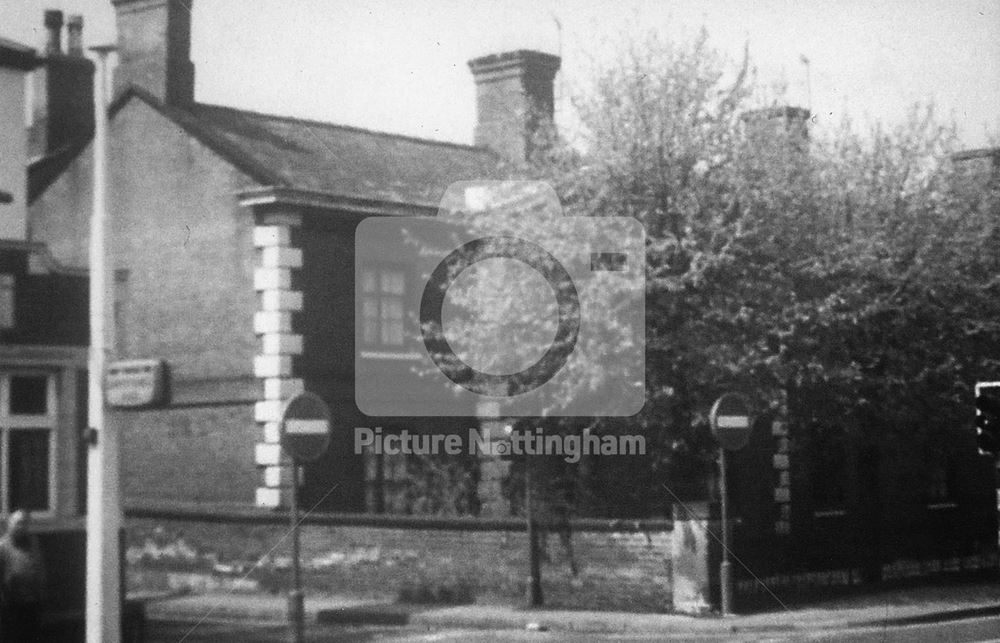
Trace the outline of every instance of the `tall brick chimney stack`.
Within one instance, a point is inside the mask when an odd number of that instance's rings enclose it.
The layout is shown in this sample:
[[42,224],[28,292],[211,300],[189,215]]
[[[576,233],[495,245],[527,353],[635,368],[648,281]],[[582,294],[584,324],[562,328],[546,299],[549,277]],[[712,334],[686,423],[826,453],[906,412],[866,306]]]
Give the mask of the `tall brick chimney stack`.
[[752,110],[740,115],[745,124],[745,132],[758,143],[764,143],[770,141],[786,141],[792,149],[800,151],[807,150],[810,138],[809,125],[811,114],[809,109],[793,106],[776,106],[772,107]]
[[117,16],[119,64],[115,74],[114,83],[116,91],[133,84],[143,88],[167,104],[181,106],[192,103],[194,98],[194,67],[190,59],[191,19],[191,0],[112,0]]
[[490,148],[508,160],[515,162],[523,161],[530,153],[531,136],[545,120],[552,121],[554,109],[554,79],[561,62],[558,56],[530,50],[519,50],[476,58],[468,63],[477,86],[477,121],[474,138],[476,144]]
[[83,24],[83,15],[69,15],[67,22],[67,55],[74,57],[84,57],[83,48],[82,36]]
[[62,11],[46,10],[43,15],[43,23],[47,33],[44,56],[40,60],[41,65],[33,72],[31,99],[32,122],[29,128],[29,153],[32,158],[49,154],[89,139],[93,131],[93,84],[94,64],[83,56],[82,30],[84,21],[80,15],[70,16],[67,26],[68,36],[68,49],[62,52],[61,31],[64,23]]
[[46,55],[58,55],[62,53],[61,44],[61,32],[64,20],[64,15],[62,11],[58,10],[46,10],[44,13],[44,19],[43,23],[47,33],[45,52]]

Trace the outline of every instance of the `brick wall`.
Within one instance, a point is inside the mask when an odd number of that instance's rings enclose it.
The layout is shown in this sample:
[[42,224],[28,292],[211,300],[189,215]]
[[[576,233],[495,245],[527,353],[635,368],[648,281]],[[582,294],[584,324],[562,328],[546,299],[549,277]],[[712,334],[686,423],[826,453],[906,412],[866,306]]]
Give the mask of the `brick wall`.
[[131,500],[158,500],[251,503],[259,475],[253,465],[253,450],[257,437],[254,424],[252,403],[214,407],[173,408],[163,411],[114,413],[114,420],[122,432],[122,474],[124,497]]
[[[109,268],[115,270],[113,288],[119,303],[114,358],[163,357],[170,363],[173,381],[173,405],[165,410],[113,414],[123,428],[123,492],[126,498],[251,502],[258,478],[253,463],[253,445],[258,436],[251,411],[261,386],[253,375],[253,356],[258,351],[252,325],[256,302],[252,282],[254,259],[252,239],[253,216],[238,205],[233,194],[251,182],[243,175],[140,99],[133,98],[113,117],[109,138]],[[33,240],[46,241],[58,261],[73,266],[86,267],[91,191],[92,152],[89,146],[31,207]]]
[[[405,586],[468,586],[478,602],[518,603],[523,600],[527,563],[527,535],[513,523],[504,528],[473,530],[466,528],[410,528],[364,525],[305,525],[302,534],[302,554],[307,590],[362,596],[396,597]],[[670,609],[670,531],[662,526],[644,532],[626,524],[619,530],[607,528],[574,531],[571,540],[579,574],[572,576],[566,548],[556,532],[546,537],[541,578],[547,607],[622,609],[636,611],[666,611]],[[172,566],[167,557],[155,561],[147,552],[156,551],[159,544],[184,542],[187,561],[174,560],[176,569],[198,569],[210,574],[215,560],[240,569],[239,563],[265,558],[261,572],[250,575],[273,587],[276,572],[286,564],[290,545],[284,525],[148,519],[130,519],[126,522],[130,555],[130,582],[148,582],[149,571]]]

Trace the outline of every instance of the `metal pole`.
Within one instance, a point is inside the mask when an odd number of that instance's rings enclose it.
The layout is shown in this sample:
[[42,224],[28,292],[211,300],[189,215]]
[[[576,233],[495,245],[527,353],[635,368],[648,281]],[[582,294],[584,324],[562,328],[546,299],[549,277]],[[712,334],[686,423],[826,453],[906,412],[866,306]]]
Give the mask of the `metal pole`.
[[97,59],[94,92],[95,126],[93,145],[93,200],[90,226],[89,287],[89,310],[90,338],[88,402],[89,440],[87,477],[86,618],[86,642],[91,643],[116,643],[121,640],[121,604],[119,531],[121,523],[119,480],[119,447],[117,430],[106,430],[103,386],[106,358],[107,269],[105,263],[106,200],[107,178],[107,135],[108,109],[107,105],[108,55],[114,47],[93,47]]
[[726,466],[725,449],[720,449],[719,463],[720,469],[721,522],[722,534],[722,552],[720,568],[721,608],[722,615],[726,616],[732,614],[732,596],[733,592],[731,570],[731,564],[729,558],[730,546],[728,512],[728,500]]
[[540,607],[543,603],[543,597],[541,585],[540,558],[537,525],[534,517],[532,482],[532,457],[529,453],[525,455],[525,487],[527,531],[529,550],[528,602],[531,607]]
[[807,108],[811,111],[811,61],[803,55],[801,55],[801,60],[805,67],[806,74],[807,96]]
[[288,599],[288,611],[292,632],[292,643],[302,643],[304,634],[304,607],[300,568],[300,537],[298,499],[299,473],[299,465],[293,461],[292,468],[292,479],[290,516],[292,535],[292,587]]

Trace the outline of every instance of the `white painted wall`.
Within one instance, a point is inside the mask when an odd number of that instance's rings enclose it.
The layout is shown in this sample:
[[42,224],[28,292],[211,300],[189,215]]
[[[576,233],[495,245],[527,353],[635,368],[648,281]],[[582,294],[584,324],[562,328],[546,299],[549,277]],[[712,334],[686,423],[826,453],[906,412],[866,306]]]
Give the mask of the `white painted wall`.
[[0,68],[0,190],[13,195],[13,203],[0,203],[0,240],[25,240],[27,232],[26,205],[27,131],[25,125],[25,72],[17,69]]

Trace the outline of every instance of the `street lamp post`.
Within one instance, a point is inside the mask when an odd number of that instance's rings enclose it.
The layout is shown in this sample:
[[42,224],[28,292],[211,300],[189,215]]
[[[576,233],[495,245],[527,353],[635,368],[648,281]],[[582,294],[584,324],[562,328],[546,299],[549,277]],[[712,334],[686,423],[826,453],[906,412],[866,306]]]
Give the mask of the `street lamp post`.
[[292,471],[292,482],[290,492],[290,527],[292,538],[292,587],[288,596],[288,614],[291,627],[291,639],[293,643],[302,643],[304,639],[304,598],[302,586],[300,562],[299,487],[300,478],[299,474],[300,468],[297,460],[293,459],[291,467]]
[[94,91],[95,125],[93,144],[93,200],[90,226],[89,269],[89,308],[90,342],[88,384],[88,432],[86,586],[86,643],[116,643],[121,640],[121,590],[119,533],[121,524],[119,477],[119,447],[117,430],[106,430],[105,413],[104,378],[107,355],[107,269],[105,261],[108,102],[107,97],[108,73],[108,54],[114,50],[113,46],[90,47],[96,58],[96,69]]

